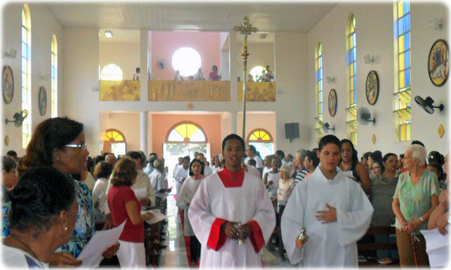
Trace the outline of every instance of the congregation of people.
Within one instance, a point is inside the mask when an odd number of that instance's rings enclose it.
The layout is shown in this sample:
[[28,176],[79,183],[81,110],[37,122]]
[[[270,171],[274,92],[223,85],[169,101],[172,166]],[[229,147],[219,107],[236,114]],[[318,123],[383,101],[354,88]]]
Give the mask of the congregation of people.
[[[3,261],[7,266],[32,268],[77,267],[83,263],[77,258],[97,230],[108,230],[126,223],[117,243],[101,251],[103,259],[99,266],[117,265],[124,268],[145,267],[151,264],[150,258],[166,247],[162,243],[166,220],[151,224],[147,222],[160,214],[166,214],[167,195],[175,193],[178,212],[184,224],[183,234],[190,239],[190,266],[203,268],[248,267],[262,267],[262,248],[277,252],[294,266],[315,267],[357,267],[360,263],[374,256],[380,264],[398,264],[402,267],[430,266],[426,240],[420,231],[436,229],[443,236],[448,236],[449,198],[448,188],[449,176],[448,157],[436,151],[428,151],[422,142],[413,141],[403,153],[383,153],[377,149],[359,156],[352,142],[347,139],[340,140],[332,135],[323,136],[317,147],[286,154],[281,149],[262,158],[258,149],[233,133],[222,140],[222,152],[208,160],[204,153],[196,153],[179,158],[170,175],[164,159],[155,153],[147,155],[142,151],[130,151],[124,156],[116,157],[112,152],[90,157],[83,130],[83,124],[67,118],[51,118],[42,122],[34,132],[25,156],[19,158],[13,150],[2,157]],[[360,242],[397,243],[398,250],[378,250],[376,254],[368,254],[357,249]],[[367,229],[381,226],[397,228],[395,234],[370,238],[366,236]],[[220,80],[214,65],[209,80]],[[196,80],[204,80],[203,75],[196,74]]]

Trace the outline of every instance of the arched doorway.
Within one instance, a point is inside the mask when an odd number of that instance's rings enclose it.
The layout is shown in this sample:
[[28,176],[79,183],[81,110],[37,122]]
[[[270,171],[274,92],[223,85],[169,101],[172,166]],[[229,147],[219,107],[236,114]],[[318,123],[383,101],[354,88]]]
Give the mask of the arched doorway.
[[[195,152],[203,152],[208,161],[210,157],[210,145],[207,139],[206,134],[202,128],[197,124],[193,122],[183,121],[185,122],[180,122],[171,127],[168,132],[163,147],[163,156],[165,159],[165,165],[168,166],[168,170],[169,178],[173,180],[174,168],[178,161],[178,157],[190,156],[193,160]],[[174,188],[172,192],[176,192]]]
[[120,155],[125,155],[127,150],[127,144],[126,139],[122,132],[116,129],[108,129],[105,131],[104,144],[104,145],[102,153],[108,152],[110,153],[114,153],[117,158]]
[[274,147],[273,138],[267,130],[260,128],[252,130],[249,134],[246,140],[247,144],[255,146],[255,147],[260,154],[261,159],[262,158],[263,160],[265,156],[274,154]]

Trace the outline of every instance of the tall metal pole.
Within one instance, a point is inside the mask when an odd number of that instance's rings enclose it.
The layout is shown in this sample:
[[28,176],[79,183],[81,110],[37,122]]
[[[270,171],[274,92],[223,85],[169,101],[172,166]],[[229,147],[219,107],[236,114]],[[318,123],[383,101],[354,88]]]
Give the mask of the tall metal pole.
[[249,20],[248,16],[244,16],[244,23],[239,26],[235,26],[234,29],[236,31],[240,31],[242,35],[243,33],[244,35],[244,41],[241,55],[243,59],[243,78],[242,82],[243,86],[243,116],[242,125],[243,123],[242,132],[242,137],[245,141],[245,137],[246,115],[246,100],[247,96],[246,89],[247,67],[247,58],[249,54],[247,50],[247,36],[254,32],[258,31],[257,27],[252,27],[252,24],[249,24]]

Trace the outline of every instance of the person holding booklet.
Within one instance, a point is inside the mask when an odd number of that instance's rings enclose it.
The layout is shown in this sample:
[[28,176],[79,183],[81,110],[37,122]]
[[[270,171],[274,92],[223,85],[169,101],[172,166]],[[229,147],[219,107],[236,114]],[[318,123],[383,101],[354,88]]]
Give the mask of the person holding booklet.
[[129,268],[146,267],[144,239],[144,221],[151,219],[155,215],[151,212],[140,213],[141,203],[140,203],[131,187],[136,182],[137,174],[136,165],[134,161],[128,158],[123,158],[117,162],[113,171],[112,186],[108,194],[108,203],[111,213],[113,224],[117,227],[126,220],[126,224],[120,237],[119,238],[120,248],[117,254],[121,268]]

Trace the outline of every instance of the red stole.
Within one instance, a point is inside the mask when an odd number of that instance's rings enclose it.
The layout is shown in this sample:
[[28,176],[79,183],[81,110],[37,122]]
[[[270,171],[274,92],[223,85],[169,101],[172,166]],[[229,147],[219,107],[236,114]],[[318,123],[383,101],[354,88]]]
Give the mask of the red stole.
[[[227,220],[219,218],[216,218],[212,225],[207,244],[208,247],[214,249],[212,250],[218,251],[224,244],[227,238],[223,231],[222,233],[221,227]],[[245,172],[242,169],[235,173],[229,171],[224,169],[217,173],[225,188],[241,187],[244,181]],[[252,226],[252,233],[248,238],[253,246],[255,252],[258,253],[265,244],[261,228],[255,220],[252,220],[247,223]]]

